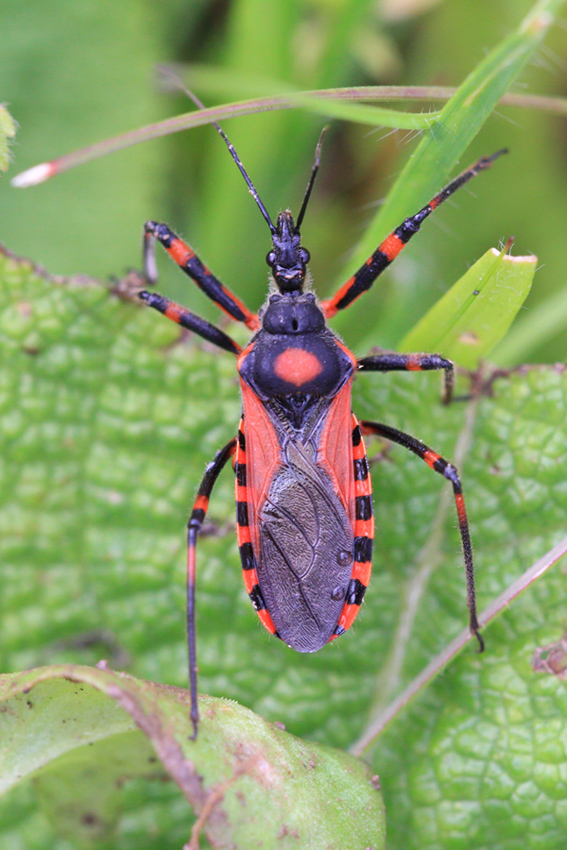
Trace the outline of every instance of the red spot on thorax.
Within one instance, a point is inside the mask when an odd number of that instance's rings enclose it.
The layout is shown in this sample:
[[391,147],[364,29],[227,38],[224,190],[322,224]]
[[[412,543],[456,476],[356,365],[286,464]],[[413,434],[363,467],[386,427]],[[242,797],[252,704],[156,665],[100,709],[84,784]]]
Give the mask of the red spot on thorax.
[[312,353],[303,349],[290,347],[286,349],[278,355],[274,362],[274,373],[282,380],[292,384],[297,387],[301,386],[316,378],[323,371],[323,366],[319,359]]

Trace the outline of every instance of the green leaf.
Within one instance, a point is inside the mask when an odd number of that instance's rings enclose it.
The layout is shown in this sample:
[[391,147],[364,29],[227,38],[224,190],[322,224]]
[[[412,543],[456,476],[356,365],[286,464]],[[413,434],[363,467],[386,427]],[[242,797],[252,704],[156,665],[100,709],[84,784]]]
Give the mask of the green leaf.
[[[234,435],[239,412],[233,363],[188,339],[181,341],[166,321],[121,302],[96,281],[54,279],[25,264],[2,258],[0,313],[0,574],[0,669],[22,669],[56,661],[92,664],[101,657],[149,679],[185,685],[184,592],[184,527],[200,477],[216,449]],[[315,656],[299,656],[263,633],[243,589],[234,532],[234,496],[230,470],[219,481],[210,505],[210,535],[200,538],[198,558],[198,652],[202,691],[238,699],[272,721],[283,721],[293,733],[345,747],[370,727],[372,719],[466,623],[462,570],[451,495],[447,483],[400,449],[371,444],[377,525],[373,580],[357,623],[348,634]],[[560,680],[546,671],[532,672],[527,661],[533,648],[559,643],[564,625],[564,577],[560,567],[486,631],[487,653],[480,659],[470,647],[414,706],[395,718],[373,757],[389,803],[389,848],[486,846],[558,849],[566,834],[561,802],[567,794],[560,766],[564,761],[564,700]],[[471,522],[481,609],[565,533],[566,376],[561,369],[525,369],[488,383],[476,403],[439,407],[436,375],[360,375],[353,405],[358,415],[383,420],[423,438],[460,468]],[[126,93],[126,101],[156,110],[147,87],[148,56],[166,55],[165,40],[142,3],[137,29],[120,6],[120,51],[94,76],[80,34],[86,30],[106,61],[108,54],[68,3],[63,15],[31,16],[20,30],[38,68],[62,69],[50,60],[62,23],[71,19],[75,92],[29,70],[31,57],[3,53],[16,81],[34,81],[29,132],[37,127],[36,146],[23,151],[21,167],[96,137],[75,132],[84,112],[99,137],[138,124],[119,97],[119,125],[100,127],[102,90]],[[120,172],[119,193],[134,227],[102,182],[83,171],[86,189],[78,193],[74,175],[29,193],[7,192],[6,200],[30,204],[3,217],[12,242],[58,269],[85,269],[92,250],[101,269],[120,272],[143,217],[163,215],[147,198],[143,214],[131,198],[163,191],[164,175],[146,167],[134,178],[117,159],[110,161]],[[561,242],[555,232],[563,204],[555,127],[538,116],[523,115],[522,126],[504,126],[514,158],[500,171],[524,175],[505,191],[489,194],[491,205],[461,204],[475,211],[459,229],[475,257],[492,238],[485,228],[512,231],[543,258],[550,291],[562,282]],[[412,78],[430,80],[441,66],[446,79],[461,80],[494,33],[509,31],[521,10],[500,0],[479,14],[475,4],[441,4],[411,42],[400,42]],[[159,776],[134,778],[124,785],[123,818],[104,850],[141,850],[179,848],[187,839],[187,806],[174,787]],[[368,182],[381,168],[378,160],[363,170],[360,133],[343,131],[334,155],[348,149],[349,166],[337,168],[327,196],[324,173],[309,216],[309,238],[320,295],[352,239],[346,204],[340,205],[336,176],[366,191],[363,200],[381,195]],[[268,142],[251,124],[252,144],[236,142],[270,210],[299,202],[319,127],[299,128],[293,112],[286,132],[273,127]],[[450,258],[460,254],[461,269],[467,249],[433,226],[394,267],[401,270],[391,299],[401,314],[409,302],[414,310],[392,337],[395,342],[416,319],[426,283],[458,279]],[[252,230],[265,231],[248,197],[243,200],[258,222],[253,227],[230,207],[231,223],[242,227],[235,237],[207,216],[215,247],[202,257],[217,271],[219,256],[226,250],[227,281],[256,304],[263,292],[265,246],[255,244]],[[8,850],[69,850],[70,845],[38,808],[33,783],[21,783],[0,802],[0,845]],[[206,135],[193,173],[157,144],[148,147],[170,174],[170,223],[195,240],[195,225],[206,217],[197,199]],[[193,60],[192,24],[201,8],[200,0],[177,19],[157,13]],[[80,768],[58,779],[53,800],[41,786],[41,798],[59,825],[65,819],[63,783],[79,785]],[[181,300],[201,311],[203,297],[171,266]],[[560,83],[532,63],[524,82],[538,91]],[[373,310],[371,294],[358,302],[372,324],[381,316],[390,329],[391,309]],[[225,52],[219,28],[200,42],[213,46],[205,60],[216,62]],[[314,84],[301,48],[288,66],[302,69],[302,86]],[[226,204],[224,176],[218,188],[208,181],[201,189]],[[271,176],[256,175],[258,147],[272,165]],[[393,148],[388,141],[376,153],[389,175]],[[493,737],[494,765],[482,739],[486,723]],[[100,806],[100,822],[112,826],[111,802]],[[495,139],[485,151],[502,147],[502,125],[494,121]],[[287,32],[272,47],[298,47]],[[509,206],[494,225],[494,211],[501,198]],[[488,779],[485,788],[471,783],[476,770]],[[342,68],[345,56],[329,55],[327,64]],[[528,738],[533,758],[529,764],[520,745]],[[177,145],[180,150],[199,142],[199,133]],[[515,725],[517,702],[529,709]],[[351,324],[361,340],[355,306]],[[299,179],[292,192],[286,182],[291,174]],[[41,205],[61,189],[57,204]],[[66,140],[53,142],[56,124]],[[126,82],[137,78],[137,98]],[[182,219],[189,202],[194,221]],[[11,34],[19,32],[16,11]]]
[[537,263],[536,256],[515,257],[493,248],[480,258],[427,313],[399,344],[399,350],[403,352],[418,351],[433,351],[441,353],[463,367],[473,370],[477,368],[481,360],[489,356],[494,347],[502,340],[529,293]]
[[[31,673],[0,677],[0,710],[1,746],[0,795],[6,794],[11,788],[32,778],[43,809],[59,834],[71,840],[86,841],[100,840],[112,837],[120,816],[124,782],[135,777],[152,777],[159,773],[156,756],[149,741],[138,731],[133,720],[101,691],[83,685],[88,682],[88,668],[47,668]],[[65,676],[65,682],[56,676]]]
[[201,818],[200,826],[214,846],[312,847],[323,846],[340,850],[384,847],[383,807],[367,766],[350,755],[315,744],[306,744],[231,701],[200,697],[202,724],[197,742],[190,741],[189,695],[186,691],[160,686],[111,671],[67,665],[0,677],[0,738],[2,745],[0,792],[25,779],[40,775],[42,799],[58,825],[63,815],[62,835],[107,837],[119,812],[114,784],[135,776],[157,773],[149,741],[165,769]]
[[6,171],[9,165],[9,143],[15,135],[16,130],[14,122],[11,116],[5,107],[0,104],[0,170]]
[[[48,661],[93,663],[102,656],[136,674],[171,684],[185,684],[186,666],[184,627],[184,523],[205,463],[235,432],[239,414],[231,361],[178,341],[178,328],[148,310],[123,302],[96,281],[54,279],[5,254],[0,257],[3,311],[0,315],[0,436],[6,449],[0,469],[1,647],[3,669],[29,668]],[[355,627],[328,649],[314,655],[300,656],[263,633],[243,589],[233,528],[233,485],[228,474],[220,480],[211,503],[212,536],[201,538],[198,555],[198,653],[201,691],[238,699],[272,721],[283,721],[292,732],[344,747],[360,734],[376,710],[393,697],[467,621],[452,501],[446,483],[398,447],[374,467],[377,528],[373,580]],[[438,375],[362,375],[356,386],[354,408],[360,417],[381,418],[420,437],[457,464],[463,479],[475,548],[480,609],[564,534],[567,469],[567,375],[560,369],[539,369],[499,379],[492,387],[493,397],[444,409],[437,406]],[[413,797],[412,772],[435,756],[414,726],[407,727],[401,714],[374,758],[374,771],[384,779],[393,847],[401,847],[420,838],[423,828],[406,814],[421,800]],[[139,777],[127,788],[120,830],[113,840],[113,850],[156,846],[151,835],[164,834],[174,847],[187,840],[187,816],[163,782]],[[29,850],[53,850],[57,834],[38,813],[24,785],[15,787],[0,808],[0,836],[8,848],[17,835]],[[560,620],[561,574],[546,576],[533,611],[521,607],[524,624],[533,624],[533,647],[556,640]],[[41,786],[43,803],[59,823],[61,798],[81,772],[59,775],[52,796]],[[506,644],[506,627],[494,644],[493,627],[486,631],[487,653],[481,658],[467,648],[461,660],[469,674]],[[442,691],[432,706],[424,696],[417,701],[420,723],[432,724],[449,697]],[[466,799],[458,773],[444,780],[441,807]],[[116,814],[103,798],[96,820],[102,830],[112,827]],[[489,804],[481,801],[478,819],[486,830],[497,829]],[[472,703],[461,717],[473,726],[477,710]],[[560,710],[549,716],[563,722]]]
[[[566,685],[558,652],[565,629],[565,558],[512,603],[500,617],[484,630],[486,650],[482,656],[466,651],[436,679],[432,687],[396,718],[378,741],[372,761],[379,770],[388,811],[388,846],[413,850],[438,847],[468,850],[472,847],[555,849],[563,844],[567,822],[564,802],[567,796],[566,758],[567,752]],[[553,368],[527,367],[511,378],[493,383],[494,403],[480,403],[474,413],[475,447],[468,453],[464,473],[472,517],[472,533],[476,541],[477,579],[482,598],[489,600],[502,580],[509,584],[551,547],[565,537],[565,501],[567,494],[567,378],[565,366]],[[416,669],[415,653],[422,655],[421,639],[430,645],[437,609],[444,609],[454,591],[447,587],[448,573],[436,568],[427,588],[436,601],[420,599],[419,626],[403,649],[403,680]],[[540,663],[554,647],[558,666]],[[387,676],[380,683],[382,690],[390,684]]]

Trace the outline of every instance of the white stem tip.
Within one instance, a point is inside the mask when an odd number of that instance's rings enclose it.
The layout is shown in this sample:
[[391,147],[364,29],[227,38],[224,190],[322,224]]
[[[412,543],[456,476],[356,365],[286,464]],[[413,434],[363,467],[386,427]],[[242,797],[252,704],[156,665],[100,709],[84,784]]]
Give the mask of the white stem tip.
[[36,185],[45,181],[55,174],[56,170],[52,163],[46,162],[35,166],[20,173],[11,179],[11,185],[18,188],[25,188],[31,186]]

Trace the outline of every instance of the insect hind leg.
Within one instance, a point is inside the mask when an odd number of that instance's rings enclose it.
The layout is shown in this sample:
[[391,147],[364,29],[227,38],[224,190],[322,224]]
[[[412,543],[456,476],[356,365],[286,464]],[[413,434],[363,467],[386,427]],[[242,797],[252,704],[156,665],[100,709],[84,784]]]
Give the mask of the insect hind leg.
[[475,635],[478,642],[480,652],[484,651],[484,641],[480,633],[476,607],[476,595],[472,545],[470,536],[470,532],[460,478],[455,467],[419,440],[405,433],[384,424],[366,421],[361,421],[360,427],[363,434],[382,437],[400,445],[409,450],[425,461],[430,468],[442,475],[452,484],[459,525],[464,561],[467,592],[467,603],[469,611],[469,625],[471,633]]

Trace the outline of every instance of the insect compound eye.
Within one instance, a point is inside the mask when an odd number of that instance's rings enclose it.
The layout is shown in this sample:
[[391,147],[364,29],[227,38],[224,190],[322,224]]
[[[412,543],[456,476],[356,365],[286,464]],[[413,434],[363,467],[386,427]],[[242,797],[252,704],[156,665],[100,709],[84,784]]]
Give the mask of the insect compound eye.
[[266,256],[266,260],[267,264],[271,267],[275,264],[276,258],[274,251],[270,251]]
[[300,260],[303,264],[307,264],[310,260],[310,254],[308,250],[303,247],[299,249],[299,256]]

